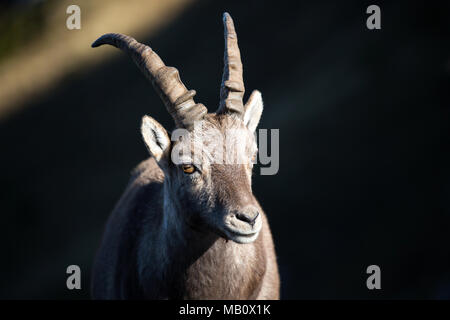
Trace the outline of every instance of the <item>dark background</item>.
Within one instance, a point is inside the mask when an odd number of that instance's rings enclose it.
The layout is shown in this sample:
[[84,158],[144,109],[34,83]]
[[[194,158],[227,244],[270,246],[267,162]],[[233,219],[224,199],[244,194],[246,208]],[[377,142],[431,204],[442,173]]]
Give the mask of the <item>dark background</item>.
[[[247,98],[252,89],[262,90],[265,106],[260,128],[280,128],[280,170],[276,176],[254,176],[254,191],[270,219],[279,262],[283,299],[412,298],[450,298],[450,242],[449,101],[450,53],[449,30],[450,6],[448,2],[418,1],[270,1],[198,1],[156,34],[139,40],[151,45],[169,65],[178,67],[188,88],[197,90],[197,99],[214,111],[217,106],[222,68],[223,46],[221,13],[228,10],[235,20],[243,59]],[[0,245],[0,299],[74,299],[89,298],[90,271],[105,221],[124,189],[133,166],[148,156],[139,132],[140,118],[148,113],[169,129],[174,125],[150,85],[125,55],[118,55],[113,59],[69,74],[51,91],[26,103],[27,107],[0,123],[0,204],[1,220]],[[82,270],[82,291],[66,290],[66,266],[78,264]],[[380,265],[382,290],[369,291],[366,287],[366,267],[372,264]],[[371,4],[380,5],[382,29],[374,31],[366,29],[366,7]]]

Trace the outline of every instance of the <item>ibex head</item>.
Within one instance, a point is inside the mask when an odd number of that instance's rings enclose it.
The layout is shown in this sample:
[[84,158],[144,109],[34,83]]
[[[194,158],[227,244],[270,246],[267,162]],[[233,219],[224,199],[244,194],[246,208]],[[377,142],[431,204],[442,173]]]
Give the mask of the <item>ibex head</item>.
[[194,101],[195,91],[186,89],[179,77],[177,69],[166,66],[157,54],[149,47],[138,42],[132,38],[121,34],[105,34],[93,43],[93,47],[109,44],[121,49],[130,55],[136,64],[152,83],[175,122],[177,129],[173,132],[184,130],[173,143],[166,131],[154,118],[144,116],[141,129],[142,134],[149,151],[165,174],[165,185],[170,202],[183,213],[182,219],[192,227],[206,231],[211,231],[239,243],[249,243],[256,239],[261,228],[262,218],[259,212],[260,208],[252,192],[251,185],[252,168],[257,149],[254,133],[261,116],[263,105],[261,95],[257,90],[253,92],[245,105],[243,103],[244,89],[242,64],[233,21],[229,14],[225,13],[223,17],[225,33],[224,69],[220,94],[220,103],[216,113],[208,113],[205,106]]

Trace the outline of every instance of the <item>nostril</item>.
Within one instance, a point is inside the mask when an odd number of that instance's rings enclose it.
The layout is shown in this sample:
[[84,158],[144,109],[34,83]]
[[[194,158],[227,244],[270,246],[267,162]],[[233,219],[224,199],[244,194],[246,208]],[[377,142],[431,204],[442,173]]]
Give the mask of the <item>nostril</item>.
[[258,219],[259,213],[260,212],[256,212],[256,214],[238,213],[236,214],[236,218],[237,218],[242,221],[246,222],[253,226],[255,224],[257,217]]
[[248,223],[251,224],[253,219],[248,215],[243,213],[237,213],[236,216],[236,218],[240,220]]
[[257,218],[258,218],[259,214],[259,212],[256,212],[256,214],[250,223],[252,226],[253,227]]

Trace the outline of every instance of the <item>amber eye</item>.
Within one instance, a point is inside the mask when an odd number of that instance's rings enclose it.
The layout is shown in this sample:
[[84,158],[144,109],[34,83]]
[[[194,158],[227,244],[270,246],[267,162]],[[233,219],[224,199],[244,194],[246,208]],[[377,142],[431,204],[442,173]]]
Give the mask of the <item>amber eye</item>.
[[255,154],[254,154],[251,159],[251,161],[253,164],[256,160],[257,155]]
[[193,165],[189,164],[185,164],[181,166],[183,167],[182,168],[184,172],[184,173],[191,174],[195,171],[195,167]]

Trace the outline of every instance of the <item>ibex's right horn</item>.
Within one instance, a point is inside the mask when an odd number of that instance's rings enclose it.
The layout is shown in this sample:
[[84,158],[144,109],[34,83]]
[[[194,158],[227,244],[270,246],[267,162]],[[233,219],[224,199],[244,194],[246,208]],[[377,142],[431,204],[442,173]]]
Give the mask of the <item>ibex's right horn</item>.
[[157,54],[149,47],[136,41],[136,40],[128,36],[120,34],[105,34],[96,40],[91,47],[97,47],[104,44],[108,44],[118,48],[130,55],[133,60],[140,69],[151,82],[163,101],[167,109],[174,119],[177,126],[189,129],[195,121],[200,119],[208,112],[204,105],[195,103],[193,98],[196,93],[194,89],[188,91],[180,79],[178,71],[176,68],[166,66]]

